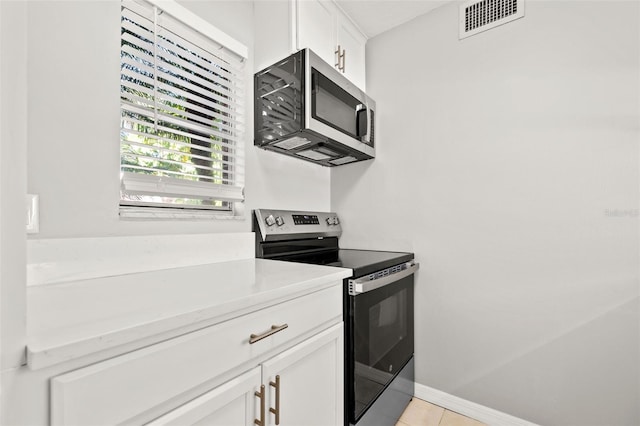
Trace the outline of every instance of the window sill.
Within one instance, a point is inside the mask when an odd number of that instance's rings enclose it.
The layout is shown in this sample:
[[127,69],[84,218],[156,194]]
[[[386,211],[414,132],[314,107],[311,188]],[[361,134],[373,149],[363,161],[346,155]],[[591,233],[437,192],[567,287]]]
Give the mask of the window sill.
[[137,219],[178,220],[245,220],[244,206],[235,207],[235,211],[195,210],[187,210],[181,211],[177,209],[168,209],[144,207],[129,207],[121,206],[119,209],[119,215],[121,219],[129,219],[133,220]]

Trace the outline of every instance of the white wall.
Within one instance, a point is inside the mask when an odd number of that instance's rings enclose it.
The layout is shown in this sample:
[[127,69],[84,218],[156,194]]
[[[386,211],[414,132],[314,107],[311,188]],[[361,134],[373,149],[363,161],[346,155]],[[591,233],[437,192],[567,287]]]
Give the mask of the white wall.
[[185,6],[249,47],[250,56],[246,68],[246,106],[247,114],[245,156],[246,220],[190,221],[144,221],[122,220],[118,217],[119,183],[119,21],[120,1],[30,1],[28,9],[28,192],[40,195],[40,233],[30,238],[59,238],[92,236],[251,231],[249,211],[257,207],[274,207],[324,210],[329,208],[329,170],[259,150],[253,146],[253,111],[252,94],[254,18],[252,1],[179,1]]
[[250,55],[246,67],[246,97],[247,121],[245,137],[246,197],[244,220],[189,221],[125,221],[118,218],[119,180],[119,87],[120,1],[0,0],[0,338],[0,370],[3,404],[12,398],[35,395],[31,404],[2,406],[2,419],[22,415],[21,409],[28,411],[28,419],[47,417],[46,395],[37,391],[39,377],[25,373],[26,368],[16,368],[23,361],[26,335],[26,276],[25,193],[34,193],[40,196],[40,233],[29,237],[35,239],[191,233],[238,233],[244,237],[251,228],[250,211],[257,207],[274,207],[327,210],[329,206],[329,171],[320,167],[258,150],[253,147],[253,119],[252,94],[254,19],[253,2],[208,0],[179,2],[248,46]]
[[23,211],[26,189],[26,105],[25,92],[27,87],[25,74],[27,65],[26,49],[27,39],[23,29],[26,22],[26,5],[21,2],[5,2],[0,2],[0,196],[0,365],[0,371],[21,365],[24,357],[25,331],[26,327],[24,314],[26,303],[26,292],[24,284],[26,277],[26,237],[24,227],[25,216]]
[[525,18],[459,42],[457,4],[445,6],[369,41],[367,49],[368,92],[378,103],[378,144],[376,160],[332,169],[331,208],[341,214],[344,232],[342,247],[412,250],[422,265],[416,280],[416,382],[542,425],[639,425],[639,397],[638,210],[639,200],[639,6],[637,2],[528,1]]

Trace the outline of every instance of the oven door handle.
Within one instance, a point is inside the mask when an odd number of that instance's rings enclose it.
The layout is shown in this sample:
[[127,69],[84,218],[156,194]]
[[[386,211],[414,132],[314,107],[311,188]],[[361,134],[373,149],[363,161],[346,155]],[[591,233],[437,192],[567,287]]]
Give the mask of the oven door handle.
[[419,268],[419,263],[412,261],[405,263],[406,268],[403,269],[398,272],[383,276],[376,279],[370,279],[369,276],[357,279],[352,279],[348,280],[348,287],[349,295],[354,296],[374,290],[390,284],[415,273]]

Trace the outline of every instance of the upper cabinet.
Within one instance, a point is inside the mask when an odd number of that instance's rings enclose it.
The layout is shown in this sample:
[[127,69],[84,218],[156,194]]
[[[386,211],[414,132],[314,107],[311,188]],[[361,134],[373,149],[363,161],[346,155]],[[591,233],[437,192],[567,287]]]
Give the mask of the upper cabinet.
[[337,38],[336,43],[340,51],[341,70],[348,79],[353,82],[362,89],[366,91],[365,82],[366,75],[365,72],[365,50],[366,38],[347,16],[338,12],[336,23],[336,30]]
[[297,1],[293,3],[295,8],[297,5],[297,19],[295,23],[297,27],[297,32],[296,49],[309,48],[322,58],[326,62],[335,66],[337,62],[337,55],[334,53],[337,49],[336,30],[336,23],[337,9],[334,3],[329,1],[313,0],[311,1]]
[[366,37],[343,11],[332,0],[291,0],[287,2],[256,2],[254,10],[257,24],[255,40],[255,64],[256,72],[302,48],[309,48],[323,59],[341,72],[352,82],[362,90],[366,90],[365,53]]

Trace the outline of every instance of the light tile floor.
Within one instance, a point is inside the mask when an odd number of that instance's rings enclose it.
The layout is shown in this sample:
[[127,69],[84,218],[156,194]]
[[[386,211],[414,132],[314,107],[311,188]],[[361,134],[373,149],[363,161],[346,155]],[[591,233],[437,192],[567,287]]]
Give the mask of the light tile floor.
[[485,424],[470,418],[456,413],[414,397],[395,426],[486,426]]

